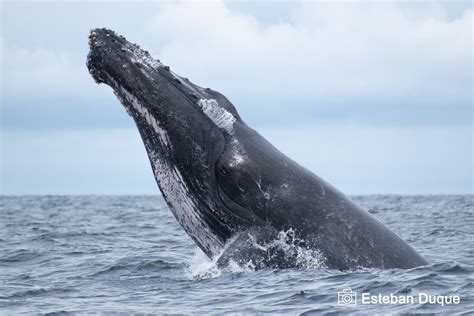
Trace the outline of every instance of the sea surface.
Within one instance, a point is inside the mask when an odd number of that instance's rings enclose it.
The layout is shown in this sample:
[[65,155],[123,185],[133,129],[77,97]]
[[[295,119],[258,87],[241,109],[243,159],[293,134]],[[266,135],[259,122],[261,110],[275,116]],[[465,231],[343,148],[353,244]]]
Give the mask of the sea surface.
[[[122,313],[179,314],[336,314],[343,313],[372,314],[409,314],[413,313],[474,314],[474,217],[473,196],[377,196],[354,196],[353,200],[385,223],[432,263],[428,266],[405,270],[366,269],[343,272],[322,267],[301,269],[262,270],[256,271],[234,267],[222,271],[206,258],[178,224],[160,196],[38,196],[0,197],[0,315],[89,313],[112,314]],[[416,300],[412,303],[362,303],[362,296],[367,293],[376,297],[380,294],[390,299],[411,296]],[[459,304],[418,303],[420,294],[433,296],[460,296]],[[340,294],[351,304],[338,304],[338,292],[350,290]]]

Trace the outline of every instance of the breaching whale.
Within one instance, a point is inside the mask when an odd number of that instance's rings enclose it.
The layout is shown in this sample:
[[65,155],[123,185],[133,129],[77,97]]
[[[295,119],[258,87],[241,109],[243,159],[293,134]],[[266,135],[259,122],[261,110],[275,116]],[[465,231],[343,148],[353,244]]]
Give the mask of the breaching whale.
[[[87,60],[87,68],[96,82],[109,85],[135,122],[145,146],[159,188],[170,209],[184,230],[210,258],[219,257],[220,264],[225,264],[230,260],[260,268],[300,267],[299,252],[290,249],[304,249],[320,255],[325,266],[343,270],[360,268],[409,268],[427,264],[426,260],[404,241],[373,216],[360,208],[341,192],[282,153],[243,121],[233,104],[219,92],[198,86],[177,74],[146,51],[109,29],[92,29],[89,38],[90,51]],[[293,244],[293,248],[276,247],[272,241],[281,239],[282,232],[285,237],[282,241]]]

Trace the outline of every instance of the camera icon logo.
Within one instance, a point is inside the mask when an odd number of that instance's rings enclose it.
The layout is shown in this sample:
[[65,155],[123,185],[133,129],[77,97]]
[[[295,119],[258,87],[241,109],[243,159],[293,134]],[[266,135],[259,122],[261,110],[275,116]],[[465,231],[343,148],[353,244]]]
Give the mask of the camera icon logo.
[[348,306],[353,305],[357,305],[357,294],[350,289],[342,289],[344,290],[338,292],[338,305],[343,305]]

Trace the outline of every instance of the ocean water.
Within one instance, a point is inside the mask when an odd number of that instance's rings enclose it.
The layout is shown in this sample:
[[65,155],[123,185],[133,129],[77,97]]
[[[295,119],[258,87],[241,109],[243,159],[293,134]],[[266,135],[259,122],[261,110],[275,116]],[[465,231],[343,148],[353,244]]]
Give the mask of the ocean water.
[[[235,267],[222,271],[213,266],[181,228],[160,196],[42,196],[0,197],[0,314],[8,315],[27,314],[109,313],[194,314],[322,314],[356,313],[361,314],[433,313],[448,314],[474,314],[474,220],[473,195],[465,196],[360,196],[352,197],[357,203],[380,219],[429,260],[431,265],[408,270],[391,270],[369,269],[342,272],[324,268],[265,270],[254,271]],[[361,297],[367,295],[394,297],[413,297],[415,302],[405,304],[376,302],[372,304],[364,304]],[[420,295],[460,297],[459,304],[442,304],[443,297],[438,302],[419,304]],[[340,294],[349,302],[356,295],[355,304],[338,304],[338,293],[349,288],[352,293]]]

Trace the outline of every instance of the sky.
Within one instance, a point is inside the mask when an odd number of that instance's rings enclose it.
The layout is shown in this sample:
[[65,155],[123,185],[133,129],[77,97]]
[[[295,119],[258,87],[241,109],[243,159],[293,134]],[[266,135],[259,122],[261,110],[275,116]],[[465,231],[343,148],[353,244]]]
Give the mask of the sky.
[[245,122],[257,130],[286,154],[347,194],[473,194],[473,10],[471,1],[459,2],[422,1],[418,2],[300,2],[200,1],[132,2],[116,1],[88,2],[1,1],[1,194],[159,194],[141,139],[134,124],[108,86],[95,84],[85,66],[89,30],[94,27],[110,28],[139,44],[179,74],[189,78],[197,84],[220,91],[234,103]]

